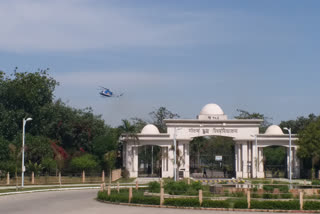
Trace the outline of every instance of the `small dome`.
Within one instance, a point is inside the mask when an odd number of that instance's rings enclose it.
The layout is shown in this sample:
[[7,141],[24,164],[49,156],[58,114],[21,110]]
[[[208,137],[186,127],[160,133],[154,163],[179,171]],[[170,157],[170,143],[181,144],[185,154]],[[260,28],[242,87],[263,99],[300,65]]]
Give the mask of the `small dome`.
[[200,115],[224,115],[224,113],[222,109],[221,109],[219,105],[211,103],[212,104],[208,104],[203,107],[200,113]]
[[279,126],[275,125],[272,125],[268,127],[265,133],[265,134],[272,135],[280,135],[284,134],[282,130]]
[[141,134],[160,134],[159,130],[158,129],[155,125],[151,124],[148,124],[142,129]]

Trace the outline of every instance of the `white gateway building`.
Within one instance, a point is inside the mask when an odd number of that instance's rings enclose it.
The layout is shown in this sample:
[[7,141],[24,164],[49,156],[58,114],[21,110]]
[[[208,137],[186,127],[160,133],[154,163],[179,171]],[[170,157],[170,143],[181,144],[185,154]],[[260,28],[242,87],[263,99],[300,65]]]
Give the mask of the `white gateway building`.
[[[284,134],[279,126],[273,125],[268,128],[264,134],[259,134],[259,128],[263,120],[259,119],[228,119],[221,108],[216,104],[207,104],[202,109],[196,119],[169,119],[165,120],[167,127],[167,133],[160,133],[156,126],[149,124],[144,127],[140,133],[134,136],[124,135],[120,138],[123,143],[123,165],[128,171],[131,177],[144,177],[148,176],[159,177],[173,177],[175,166],[179,175],[185,177],[189,177],[194,175],[190,171],[190,143],[194,138],[212,136],[222,136],[232,138],[234,142],[234,175],[238,178],[265,178],[263,148],[271,146],[279,146],[286,147],[287,157],[286,169],[289,175],[289,167],[291,163],[292,170],[291,174],[293,178],[299,178],[300,174],[300,162],[296,155],[297,147],[295,143],[297,139],[296,135],[292,135],[291,151],[289,150],[289,134]],[[176,166],[174,163],[174,151],[176,151]],[[176,150],[173,148],[176,144]],[[291,153],[291,162],[289,157]]]

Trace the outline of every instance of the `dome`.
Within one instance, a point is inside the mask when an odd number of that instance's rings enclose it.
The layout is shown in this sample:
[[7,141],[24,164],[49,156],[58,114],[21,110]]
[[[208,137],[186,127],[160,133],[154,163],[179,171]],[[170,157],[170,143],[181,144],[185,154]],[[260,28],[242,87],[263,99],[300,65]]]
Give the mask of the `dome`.
[[200,113],[200,115],[224,115],[224,113],[222,109],[221,109],[219,105],[211,103],[212,104],[208,104],[203,107]]
[[282,135],[284,134],[282,130],[279,126],[275,125],[272,125],[268,127],[265,133],[265,134],[272,135]]
[[158,129],[155,125],[151,124],[147,124],[146,127],[145,125],[141,132],[141,134],[160,134],[159,130]]

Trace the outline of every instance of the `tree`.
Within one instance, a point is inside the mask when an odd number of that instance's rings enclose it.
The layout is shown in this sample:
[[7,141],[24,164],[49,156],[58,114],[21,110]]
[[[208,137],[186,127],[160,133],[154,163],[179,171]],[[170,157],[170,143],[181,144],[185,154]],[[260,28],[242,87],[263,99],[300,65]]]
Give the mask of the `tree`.
[[26,158],[27,162],[28,160],[35,164],[35,163],[40,164],[42,160],[43,159],[47,157],[51,158],[53,157],[53,153],[52,149],[50,145],[50,139],[46,138],[48,137],[40,136],[33,136],[29,134],[26,134],[26,145],[25,143]]
[[291,132],[294,133],[298,133],[302,130],[306,128],[310,123],[316,121],[317,117],[317,116],[313,114],[309,114],[308,117],[305,117],[301,116],[296,118],[298,119],[294,120],[282,121],[281,122],[279,126],[282,128],[286,127],[291,128]]
[[271,118],[267,117],[263,114],[257,113],[256,112],[250,113],[247,111],[239,109],[237,109],[238,115],[233,118],[240,119],[262,119],[263,121],[259,129],[260,133],[264,133],[266,130],[271,124],[269,121]]
[[97,168],[98,164],[93,155],[89,154],[86,154],[79,157],[74,157],[71,161],[70,166],[74,169],[79,171],[79,170],[83,171],[81,170],[91,171]]
[[301,158],[309,158],[311,159],[312,169],[314,169],[316,163],[319,163],[320,153],[320,117],[319,117],[314,121],[310,122],[304,129],[299,132],[298,133],[298,138],[297,145],[299,145],[297,152],[298,157]]
[[97,156],[101,159],[103,159],[103,157],[106,153],[110,151],[117,150],[118,148],[118,139],[117,139],[115,134],[111,133],[110,134],[96,137],[93,141],[93,154]]
[[181,117],[177,114],[170,111],[165,107],[160,107],[160,108],[156,110],[149,113],[152,119],[152,123],[158,128],[161,133],[163,133],[167,131],[167,128],[164,121],[166,119],[172,119]]
[[116,161],[117,156],[117,152],[115,151],[110,151],[106,153],[104,157],[106,163],[109,171],[109,181],[111,184],[112,174],[112,170],[114,169]]

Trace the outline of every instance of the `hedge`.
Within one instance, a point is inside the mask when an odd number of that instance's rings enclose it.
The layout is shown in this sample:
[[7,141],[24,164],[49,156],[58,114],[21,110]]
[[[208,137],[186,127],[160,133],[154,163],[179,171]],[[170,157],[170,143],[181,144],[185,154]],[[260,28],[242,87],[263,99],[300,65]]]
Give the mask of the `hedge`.
[[228,201],[222,200],[203,200],[202,207],[218,208],[230,208],[230,203],[229,205]]
[[305,209],[303,210],[320,210],[320,202],[316,201],[305,201],[304,204],[303,208]]
[[120,194],[112,194],[108,196],[107,192],[105,191],[99,191],[98,194],[98,199],[112,202],[127,203],[128,203],[129,198],[128,195]]
[[248,207],[248,205],[247,200],[238,200],[234,202],[234,206],[232,207],[242,209],[247,209]]
[[251,208],[254,209],[268,209],[285,210],[299,210],[300,208],[299,201],[297,200],[293,200],[289,201],[251,201]]
[[164,205],[172,206],[183,207],[198,207],[200,206],[199,199],[197,198],[168,198],[164,200]]
[[160,183],[159,183],[155,181],[151,182],[149,182],[148,187],[149,191],[152,193],[159,193],[160,191]]
[[157,205],[161,204],[160,203],[160,197],[153,197],[137,196],[133,196],[132,201],[131,199],[131,203],[142,204]]

